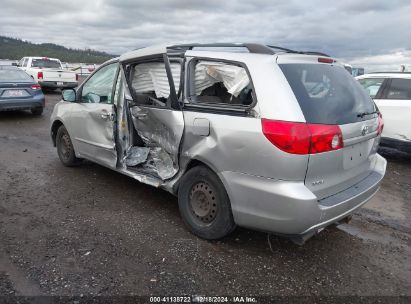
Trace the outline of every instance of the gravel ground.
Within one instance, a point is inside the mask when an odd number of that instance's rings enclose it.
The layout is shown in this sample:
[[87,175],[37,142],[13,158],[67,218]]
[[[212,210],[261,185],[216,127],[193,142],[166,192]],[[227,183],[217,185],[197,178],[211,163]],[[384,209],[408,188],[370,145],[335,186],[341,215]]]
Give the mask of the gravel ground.
[[34,117],[28,112],[0,112],[0,294],[5,295],[191,295],[195,294],[216,295],[345,295],[380,296],[411,295],[411,156],[391,150],[383,150],[382,154],[388,159],[388,172],[380,191],[373,199],[355,214],[351,222],[334,229],[327,229],[300,247],[285,239],[244,229],[238,229],[224,240],[211,242],[198,239],[186,230],[179,215],[176,198],[161,190],[138,183],[132,179],[91,163],[75,168],[62,167],[49,137],[49,119],[53,106],[61,98],[58,93],[46,95],[46,108],[42,117]]

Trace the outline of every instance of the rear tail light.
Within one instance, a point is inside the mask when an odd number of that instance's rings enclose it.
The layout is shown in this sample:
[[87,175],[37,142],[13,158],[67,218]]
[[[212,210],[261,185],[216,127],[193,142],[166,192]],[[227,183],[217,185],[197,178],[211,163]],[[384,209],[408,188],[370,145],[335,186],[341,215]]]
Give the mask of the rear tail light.
[[343,148],[343,139],[341,129],[336,125],[332,125],[310,124],[297,122],[277,121],[262,119],[262,127],[263,133],[271,143],[280,149],[288,153],[295,154],[312,154],[326,152],[336,150]]
[[382,133],[384,127],[384,123],[383,118],[381,113],[379,113],[378,116],[378,122],[377,135],[383,134]]
[[37,74],[37,78],[40,80],[41,79],[42,81],[43,77],[43,72],[41,71],[40,70]]
[[306,124],[304,123],[298,123],[282,121],[275,121],[264,119],[262,119],[262,126],[263,132],[267,139],[277,147],[282,150],[289,153],[296,154],[308,154],[310,145],[310,134]]
[[33,84],[32,86],[31,84],[31,89],[34,90],[40,90],[41,88],[42,87],[38,84]]
[[79,75],[77,73],[75,78],[77,82],[79,79]]
[[310,154],[319,153],[336,150],[343,148],[343,139],[341,130],[338,125],[331,125],[311,124],[307,124],[311,135],[311,139]]

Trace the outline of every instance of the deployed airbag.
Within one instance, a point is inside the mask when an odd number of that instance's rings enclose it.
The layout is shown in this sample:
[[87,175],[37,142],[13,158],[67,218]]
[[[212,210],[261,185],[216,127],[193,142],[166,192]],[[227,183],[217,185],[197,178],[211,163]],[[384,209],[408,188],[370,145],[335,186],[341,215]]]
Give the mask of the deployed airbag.
[[[154,91],[158,99],[159,97],[168,98],[170,94],[170,88],[168,79],[164,63],[158,62],[151,63],[144,63],[136,65],[132,82],[132,86],[136,93],[145,93]],[[178,91],[180,83],[180,79],[181,67],[179,63],[170,63],[170,67],[176,91]]]
[[230,94],[236,97],[240,94],[243,89],[249,85],[250,81],[246,71],[244,68],[238,66],[221,63],[202,61],[196,65],[195,70],[195,91],[196,95],[200,95],[203,90],[209,87],[218,82],[222,82]]

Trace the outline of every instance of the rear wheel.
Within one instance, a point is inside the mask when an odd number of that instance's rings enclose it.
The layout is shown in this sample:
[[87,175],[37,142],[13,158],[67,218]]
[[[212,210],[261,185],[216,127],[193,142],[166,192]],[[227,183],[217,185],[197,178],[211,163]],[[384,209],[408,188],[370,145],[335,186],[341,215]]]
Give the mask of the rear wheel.
[[63,165],[68,166],[68,167],[77,165],[81,161],[75,156],[75,152],[72,144],[71,139],[65,127],[63,125],[59,127],[59,128],[56,135],[56,144],[58,155]]
[[204,239],[218,239],[227,235],[233,231],[236,226],[233,219],[230,202],[224,186],[216,174],[204,166],[198,166],[189,170],[182,178],[178,194],[178,199],[180,212],[184,221],[192,233]]
[[37,116],[42,115],[43,111],[43,107],[37,107],[39,108],[35,108],[31,109],[32,114]]

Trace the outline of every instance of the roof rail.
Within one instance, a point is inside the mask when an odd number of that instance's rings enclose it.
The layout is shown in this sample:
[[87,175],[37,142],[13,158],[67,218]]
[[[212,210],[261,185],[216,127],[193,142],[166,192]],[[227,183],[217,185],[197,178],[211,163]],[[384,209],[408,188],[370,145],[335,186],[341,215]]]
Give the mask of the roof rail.
[[301,53],[304,53],[302,54],[313,55],[317,55],[327,57],[332,57],[329,55],[321,52],[311,51],[306,51]]
[[300,54],[313,55],[317,55],[321,56],[330,57],[330,56],[324,53],[312,51],[298,51],[282,47],[277,46],[260,44],[254,43],[207,43],[203,44],[199,43],[192,44],[184,44],[174,45],[167,47],[170,53],[174,53],[179,54],[188,50],[192,50],[195,48],[246,48],[250,53],[261,54],[265,54],[272,55],[281,52]]
[[168,48],[172,51],[182,51],[191,50],[195,48],[217,48],[222,47],[220,48],[241,47],[246,48],[250,53],[265,54],[274,55],[276,52],[268,46],[262,44],[248,43],[210,43],[204,44],[196,43],[194,44],[186,44],[174,45]]
[[286,48],[277,46],[269,45],[266,46],[272,49],[277,49],[284,52],[293,53],[300,53],[300,52]]

